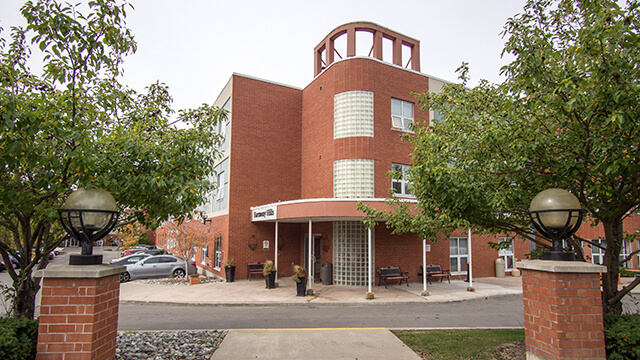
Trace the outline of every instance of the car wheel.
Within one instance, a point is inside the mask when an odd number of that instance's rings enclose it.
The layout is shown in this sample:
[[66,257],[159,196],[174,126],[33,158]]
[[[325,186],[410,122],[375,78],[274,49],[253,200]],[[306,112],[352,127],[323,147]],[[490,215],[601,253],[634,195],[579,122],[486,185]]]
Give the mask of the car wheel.
[[173,277],[179,279],[184,278],[185,274],[185,273],[184,269],[176,269],[173,273]]
[[120,282],[127,282],[131,280],[130,274],[127,272],[123,272],[125,273],[121,273],[120,278]]

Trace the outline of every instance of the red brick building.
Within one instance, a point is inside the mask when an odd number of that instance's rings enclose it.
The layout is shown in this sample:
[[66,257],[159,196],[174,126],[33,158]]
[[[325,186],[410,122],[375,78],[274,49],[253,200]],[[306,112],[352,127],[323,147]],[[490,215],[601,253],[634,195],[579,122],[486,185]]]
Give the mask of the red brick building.
[[[236,266],[236,278],[246,278],[246,263],[275,260],[279,276],[292,275],[292,264],[302,264],[314,271],[316,281],[321,278],[321,264],[328,262],[333,265],[333,283],[340,285],[365,285],[367,280],[369,236],[356,207],[359,201],[381,208],[391,189],[409,201],[415,201],[405,180],[391,180],[387,172],[401,171],[410,165],[411,145],[400,138],[409,132],[407,125],[416,120],[429,120],[431,114],[419,112],[411,92],[439,91],[445,82],[420,72],[420,42],[375,24],[358,22],[337,27],[316,47],[314,61],[315,79],[303,89],[234,73],[214,104],[230,111],[228,121],[220,125],[220,132],[226,138],[220,149],[223,154],[217,163],[214,181],[219,185],[201,210],[206,214],[216,238],[208,246],[197,251],[196,261],[203,271],[224,277],[224,264],[232,257]],[[382,224],[372,231],[372,267],[399,266],[415,281],[422,262],[422,241],[412,234],[394,235]],[[522,258],[531,251],[530,243],[516,240],[511,250],[499,252],[487,246],[489,241],[509,240],[506,233],[503,238],[472,235],[473,275],[477,277],[495,276],[494,262],[500,255],[507,260],[507,272],[513,268],[514,258]],[[462,278],[467,276],[469,238],[465,230],[431,245],[426,263],[441,265]],[[356,33],[370,33],[372,46],[369,56],[356,56]],[[335,50],[336,40],[346,36],[346,53],[341,54]],[[390,44],[392,52],[392,63],[383,61],[383,44]],[[166,243],[168,235],[159,229],[158,244]],[[583,231],[591,231],[588,226],[583,225]]]

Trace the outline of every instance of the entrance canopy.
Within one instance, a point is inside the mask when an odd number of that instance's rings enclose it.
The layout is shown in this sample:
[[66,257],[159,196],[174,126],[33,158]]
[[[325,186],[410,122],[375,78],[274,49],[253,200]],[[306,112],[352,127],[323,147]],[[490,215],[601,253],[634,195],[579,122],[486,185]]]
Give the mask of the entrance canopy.
[[315,199],[304,199],[280,202],[253,207],[251,207],[252,215],[252,222],[276,222],[305,223],[311,219],[318,221],[326,221],[361,220],[365,214],[357,209],[358,203],[363,203],[379,210],[389,210],[389,206],[385,203],[385,199],[378,198],[368,199],[324,198],[319,198]]

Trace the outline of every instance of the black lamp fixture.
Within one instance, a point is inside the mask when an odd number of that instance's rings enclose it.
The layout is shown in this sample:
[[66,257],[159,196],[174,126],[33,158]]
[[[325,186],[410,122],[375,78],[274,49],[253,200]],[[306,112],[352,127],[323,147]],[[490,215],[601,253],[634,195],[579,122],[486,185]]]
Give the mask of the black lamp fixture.
[[119,217],[115,200],[111,194],[105,190],[101,189],[93,189],[87,190],[80,188],[69,195],[62,209],[58,209],[59,217],[62,225],[66,232],[79,242],[82,246],[81,255],[72,254],[69,258],[69,265],[89,265],[102,264],[102,255],[93,255],[93,242],[101,239],[107,235],[115,226]]
[[203,217],[203,224],[206,225],[209,223],[209,225],[212,221],[210,218],[209,220],[206,214],[204,214]]
[[557,188],[553,188],[542,191],[534,197],[531,203],[529,214],[534,227],[541,235],[552,240],[554,250],[543,252],[543,260],[575,261],[575,253],[563,251],[562,240],[569,238],[579,229],[585,212],[581,207],[579,200],[572,194],[565,190]]

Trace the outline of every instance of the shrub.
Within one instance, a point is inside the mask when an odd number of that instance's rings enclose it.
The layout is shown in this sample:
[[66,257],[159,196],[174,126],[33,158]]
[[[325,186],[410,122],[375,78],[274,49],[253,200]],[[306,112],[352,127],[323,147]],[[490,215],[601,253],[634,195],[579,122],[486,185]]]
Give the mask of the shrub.
[[28,360],[35,359],[37,346],[38,324],[38,320],[33,320],[25,318],[0,318],[0,359]]
[[640,314],[624,315],[616,315],[604,314],[604,328],[607,359],[612,360],[640,359]]

